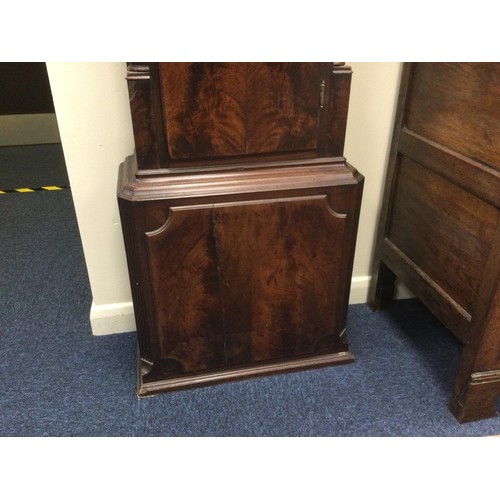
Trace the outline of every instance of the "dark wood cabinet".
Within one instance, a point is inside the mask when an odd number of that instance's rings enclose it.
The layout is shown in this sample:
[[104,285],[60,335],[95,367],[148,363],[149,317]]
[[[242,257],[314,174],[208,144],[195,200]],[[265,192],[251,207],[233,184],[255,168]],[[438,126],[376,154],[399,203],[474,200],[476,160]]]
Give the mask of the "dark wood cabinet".
[[461,422],[496,416],[496,398],[500,395],[500,103],[500,63],[413,63],[404,65],[375,260],[375,278],[370,300],[376,310],[388,306],[393,297],[395,277],[400,278],[464,345],[450,407],[457,419]]
[[138,392],[139,396],[254,376],[352,362],[345,327],[363,178],[343,157],[343,151],[351,72],[344,64],[318,63],[131,63],[127,68],[136,151],[120,168],[118,196],[136,318],[139,347]]

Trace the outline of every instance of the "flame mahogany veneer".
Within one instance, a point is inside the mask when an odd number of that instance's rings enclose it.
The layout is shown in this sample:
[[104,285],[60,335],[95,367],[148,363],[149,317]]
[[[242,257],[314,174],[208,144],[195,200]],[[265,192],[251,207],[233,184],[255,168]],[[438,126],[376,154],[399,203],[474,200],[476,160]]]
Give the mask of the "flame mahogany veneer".
[[350,284],[363,181],[363,177],[342,157],[351,77],[350,68],[340,63],[129,63],[128,78],[136,151],[120,167],[118,195],[136,319],[139,349],[138,392],[140,396],[266,374],[352,362],[345,329]]

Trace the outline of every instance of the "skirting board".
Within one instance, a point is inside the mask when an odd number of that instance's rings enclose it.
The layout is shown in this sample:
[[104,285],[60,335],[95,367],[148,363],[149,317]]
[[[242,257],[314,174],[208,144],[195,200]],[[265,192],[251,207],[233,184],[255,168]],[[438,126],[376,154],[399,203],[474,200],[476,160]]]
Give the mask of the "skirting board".
[[[136,326],[132,301],[124,303],[119,303],[100,305],[92,304],[90,314],[90,321],[93,335],[106,335],[119,333],[136,331]],[[350,304],[366,303],[371,279],[370,276],[353,277],[351,284]],[[411,298],[415,296],[406,288],[403,285],[396,283],[396,299]]]
[[[370,284],[371,280],[371,276],[352,277],[349,301],[350,304],[354,304],[367,303]],[[413,293],[396,279],[395,292],[395,300],[415,297]]]
[[136,331],[136,325],[132,301],[124,303],[116,303],[101,305],[97,305],[92,302],[90,313],[90,321],[93,335],[97,336]]

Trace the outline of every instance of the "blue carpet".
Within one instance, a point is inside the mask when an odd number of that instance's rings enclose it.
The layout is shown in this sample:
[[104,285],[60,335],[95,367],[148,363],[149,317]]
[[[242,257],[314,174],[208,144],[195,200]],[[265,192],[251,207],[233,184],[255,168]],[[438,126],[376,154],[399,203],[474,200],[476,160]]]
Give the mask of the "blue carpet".
[[[416,300],[397,301],[387,312],[373,313],[366,304],[349,307],[348,335],[356,364],[274,376],[161,395],[139,400],[136,396],[136,340],[134,332],[102,337],[92,337],[89,321],[91,295],[70,190],[63,191],[0,195],[0,392],[0,436],[487,436],[500,434],[500,417],[462,425],[447,411],[461,347],[451,334]],[[0,183],[4,165],[0,164]]]

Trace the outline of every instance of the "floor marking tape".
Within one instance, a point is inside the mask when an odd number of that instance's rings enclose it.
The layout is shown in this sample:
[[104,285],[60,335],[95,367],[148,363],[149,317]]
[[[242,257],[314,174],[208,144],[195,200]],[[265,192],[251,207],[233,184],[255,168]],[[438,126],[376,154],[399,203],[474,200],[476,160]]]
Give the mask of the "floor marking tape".
[[68,186],[42,186],[40,187],[25,187],[13,189],[4,189],[0,190],[0,195],[10,193],[27,193],[43,191],[58,191],[71,188]]

